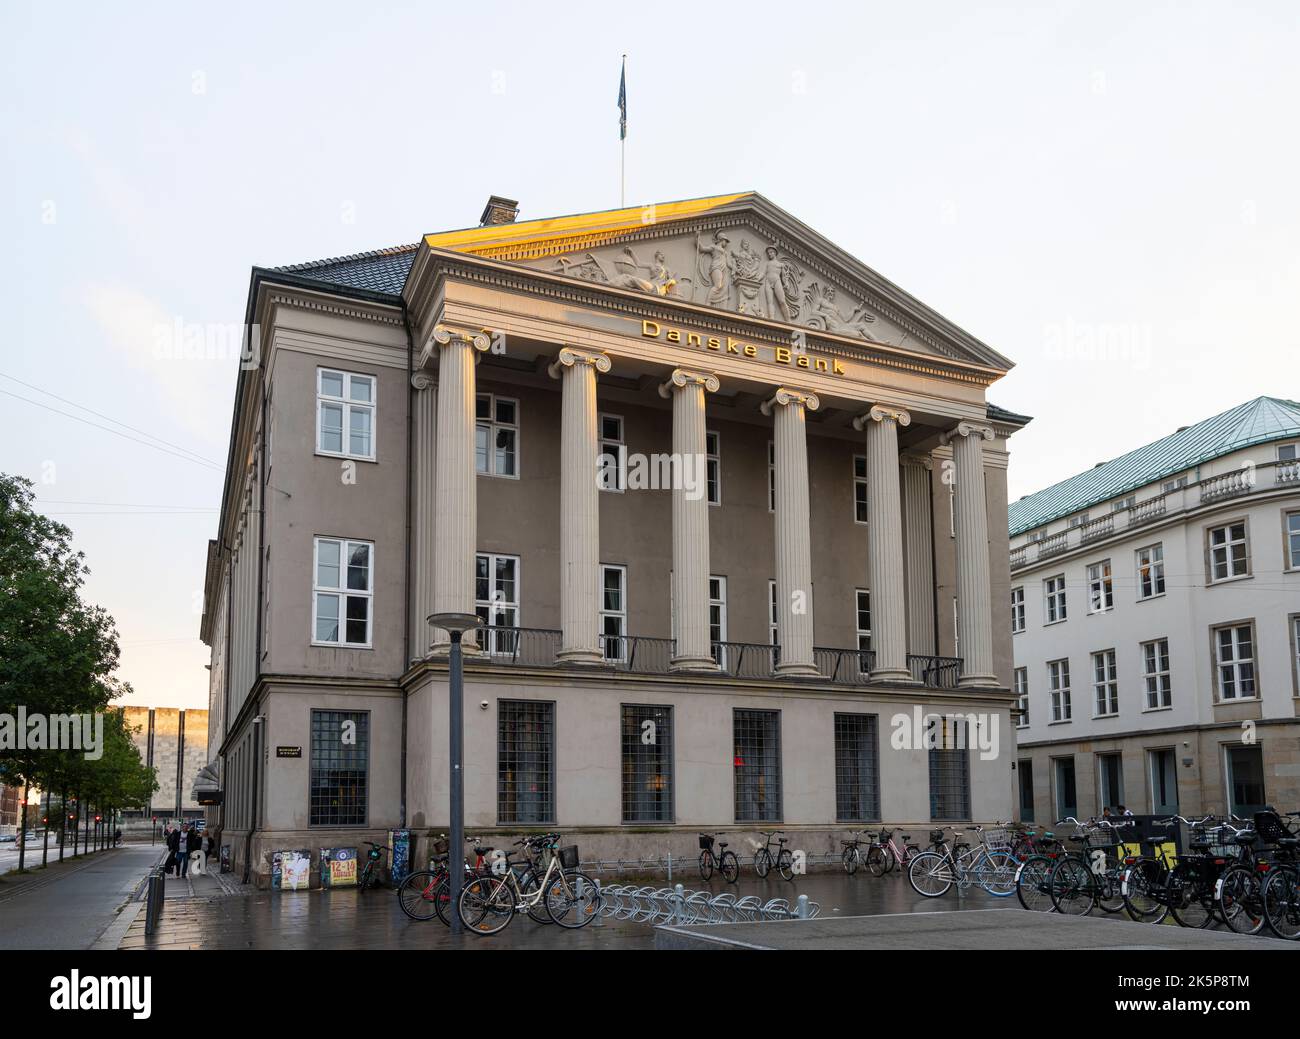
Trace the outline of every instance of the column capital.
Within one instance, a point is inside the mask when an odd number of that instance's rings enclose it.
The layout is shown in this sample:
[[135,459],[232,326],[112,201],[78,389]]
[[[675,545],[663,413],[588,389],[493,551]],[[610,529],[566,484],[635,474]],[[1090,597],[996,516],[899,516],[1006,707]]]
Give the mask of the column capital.
[[447,346],[453,344],[465,344],[469,345],[478,352],[486,352],[490,347],[489,330],[468,331],[455,329],[439,324],[432,330],[431,339],[440,346]]
[[904,409],[883,405],[875,405],[866,413],[855,418],[852,423],[855,430],[863,431],[869,422],[882,422],[888,420],[894,421],[897,425],[906,427],[911,424],[911,414]]
[[599,373],[608,373],[612,367],[612,363],[608,355],[600,351],[589,350],[568,346],[564,346],[559,352],[556,359],[548,368],[548,372],[552,378],[558,379],[562,377],[562,369],[573,367],[580,364],[589,364]]
[[766,416],[770,416],[773,412],[773,406],[786,406],[792,404],[799,404],[809,411],[816,411],[820,406],[820,401],[816,394],[810,391],[787,387],[780,387],[775,391],[774,395],[760,405],[760,411]]
[[933,456],[929,454],[925,454],[905,453],[900,455],[900,465],[909,466],[922,467],[927,470],[933,470]]
[[677,368],[672,371],[668,381],[659,386],[659,395],[666,399],[670,398],[673,388],[684,388],[690,385],[701,385],[706,392],[717,392],[720,387],[720,381],[717,375],[713,373],[707,373],[681,368]]
[[430,372],[423,370],[416,370],[411,377],[411,386],[417,391],[424,391],[434,387],[436,385],[433,376]]
[[966,420],[959,422],[956,428],[945,435],[944,440],[947,444],[957,437],[978,437],[988,440],[994,439],[995,434],[992,426]]

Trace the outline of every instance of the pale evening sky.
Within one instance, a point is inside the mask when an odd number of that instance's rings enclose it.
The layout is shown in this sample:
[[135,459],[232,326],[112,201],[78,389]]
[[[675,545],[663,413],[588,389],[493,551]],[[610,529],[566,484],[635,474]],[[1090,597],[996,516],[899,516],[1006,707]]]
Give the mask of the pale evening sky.
[[1291,370],[1300,342],[1290,311],[1300,296],[1300,149],[1294,129],[1300,37],[1294,5],[1185,3],[661,4],[221,4],[205,12],[173,5],[7,2],[0,11],[3,52],[0,295],[11,325],[0,354],[0,470],[34,478],[42,509],[71,525],[92,569],[87,595],[116,616],[136,704],[207,706],[207,652],[198,639],[205,546],[215,531],[237,361],[157,357],[155,329],[197,326],[214,333],[243,320],[250,265],[279,265],[415,241],[422,233],[474,224],[488,193],[520,199],[523,219],[618,205],[617,92],[620,54],[628,53],[627,201],[631,204],[756,189],[1017,363],[989,397],[1036,420],[1012,440],[1011,496],[1017,497],[1260,394],[1300,398]]

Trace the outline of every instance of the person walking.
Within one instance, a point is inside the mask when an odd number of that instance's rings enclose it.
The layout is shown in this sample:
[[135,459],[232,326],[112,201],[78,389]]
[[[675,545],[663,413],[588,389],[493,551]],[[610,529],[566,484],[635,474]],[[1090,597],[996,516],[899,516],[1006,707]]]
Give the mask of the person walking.
[[181,835],[179,827],[173,827],[169,825],[166,831],[166,845],[168,849],[168,855],[165,872],[170,873],[175,872],[179,877],[181,868],[180,861]]
[[206,829],[200,833],[192,826],[190,836],[193,841],[192,850],[190,854],[191,860],[191,871],[196,875],[202,875],[206,873],[207,861],[207,848]]
[[190,855],[196,846],[197,837],[192,824],[179,834],[178,849],[181,877],[187,877],[190,861]]

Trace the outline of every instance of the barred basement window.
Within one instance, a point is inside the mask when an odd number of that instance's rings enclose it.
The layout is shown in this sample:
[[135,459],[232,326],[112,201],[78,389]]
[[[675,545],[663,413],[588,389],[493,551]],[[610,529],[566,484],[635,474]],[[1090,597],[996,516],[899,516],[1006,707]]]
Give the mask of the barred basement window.
[[554,785],[554,702],[509,700],[498,700],[498,750],[497,817],[500,824],[527,823],[553,823],[555,816]]
[[735,820],[758,822],[780,821],[782,812],[781,778],[780,711],[735,709],[733,713],[735,797]]
[[941,727],[941,745],[929,749],[929,776],[931,821],[967,820],[971,818],[970,797],[969,754],[965,747],[956,747],[956,734],[951,726],[945,723]]
[[623,704],[622,709],[622,819],[624,823],[671,823],[674,818],[673,761],[673,712],[670,706]]
[[835,713],[834,719],[835,772],[837,820],[841,822],[879,821],[880,817],[878,719],[876,715]]
[[309,826],[365,826],[367,822],[369,743],[369,712],[313,710],[311,714],[310,786]]

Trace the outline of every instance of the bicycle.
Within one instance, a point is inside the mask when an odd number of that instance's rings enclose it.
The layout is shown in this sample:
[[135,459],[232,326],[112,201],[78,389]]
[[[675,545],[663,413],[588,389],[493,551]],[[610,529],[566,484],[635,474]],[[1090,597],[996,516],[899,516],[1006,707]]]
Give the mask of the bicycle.
[[[699,833],[699,845],[702,850],[699,859],[699,872],[704,881],[709,881],[716,869],[728,883],[736,883],[739,876],[740,869],[738,859],[734,852],[727,851],[728,842],[716,842],[716,838],[722,834]],[[718,850],[715,852],[715,843]]]
[[1155,854],[1127,860],[1121,886],[1126,911],[1133,920],[1160,923],[1170,914],[1181,927],[1204,928],[1218,918],[1215,905],[1215,896],[1218,874],[1227,859],[1206,854],[1210,846],[1206,825],[1215,820],[1213,815],[1194,821],[1178,816],[1155,822],[1159,827],[1172,828],[1181,822],[1190,829],[1189,851],[1171,864],[1167,841],[1145,838],[1141,842],[1155,849]]
[[867,831],[850,831],[850,840],[841,840],[842,851],[841,858],[842,865],[846,873],[851,876],[855,875],[863,857],[861,850],[863,839],[857,834],[866,834]]
[[[1033,846],[1037,849],[1019,861],[1016,872],[1016,892],[1018,900],[1025,910],[1055,912],[1056,908],[1051,899],[1050,875],[1057,862],[1065,853],[1064,845],[1051,833],[1047,831],[1041,839],[1036,839]],[[1012,855],[1013,859],[1017,858],[1017,853],[1013,848]]]
[[[450,872],[448,866],[448,846],[445,837],[435,842],[432,869],[411,873],[398,888],[397,894],[400,907],[409,918],[419,921],[427,921],[435,914],[444,925],[450,925]],[[476,877],[489,875],[486,857],[496,849],[474,843],[476,839],[471,837],[466,841],[474,844],[475,864],[465,864],[465,883]]]
[[921,852],[919,845],[913,843],[910,834],[902,834],[902,847],[893,839],[894,829],[882,829],[877,838],[871,845],[867,853],[866,862],[868,868],[874,876],[879,877],[892,871],[896,866],[901,870],[907,866],[913,858]]
[[[1278,860],[1263,883],[1261,897],[1264,917],[1269,928],[1277,937],[1293,941],[1300,940],[1300,841],[1275,810],[1267,809],[1254,815],[1255,830],[1277,846],[1276,856]],[[1289,817],[1300,817],[1300,812],[1288,812]]]
[[578,929],[592,922],[599,914],[601,900],[595,881],[578,868],[578,848],[574,846],[558,849],[556,840],[549,840],[541,847],[547,859],[546,871],[537,884],[526,891],[509,860],[512,853],[506,852],[495,860],[498,867],[504,861],[504,875],[475,878],[462,891],[458,908],[464,926],[475,934],[488,935],[498,933],[508,925],[517,913],[527,911],[541,905],[555,924],[568,929]]
[[[755,871],[760,878],[767,878],[774,865],[786,881],[793,880],[793,860],[791,851],[784,846],[789,842],[783,835],[784,831],[760,831],[766,838],[766,844],[757,850],[754,857]],[[779,838],[777,855],[774,861],[771,851],[773,837]]]
[[956,884],[960,892],[977,883],[993,897],[1009,897],[1015,890],[1015,862],[1007,850],[991,847],[986,843],[983,826],[975,826],[981,842],[974,850],[967,844],[956,840],[964,834],[955,830],[952,850],[942,841],[943,851],[924,851],[913,858],[908,870],[909,881],[916,892],[924,897],[937,898],[946,893]]
[[368,886],[382,886],[383,859],[384,853],[392,850],[389,846],[366,841],[365,844],[369,846],[365,864],[358,879],[358,893],[364,893]]
[[1116,913],[1124,908],[1122,876],[1127,864],[1120,852],[1123,843],[1118,831],[1134,824],[1132,820],[1113,822],[1109,819],[1093,820],[1083,824],[1072,816],[1061,822],[1073,823],[1078,829],[1069,839],[1082,845],[1079,851],[1066,853],[1055,862],[1047,879],[1047,890],[1054,909],[1065,915],[1089,915],[1095,906],[1107,913]]

